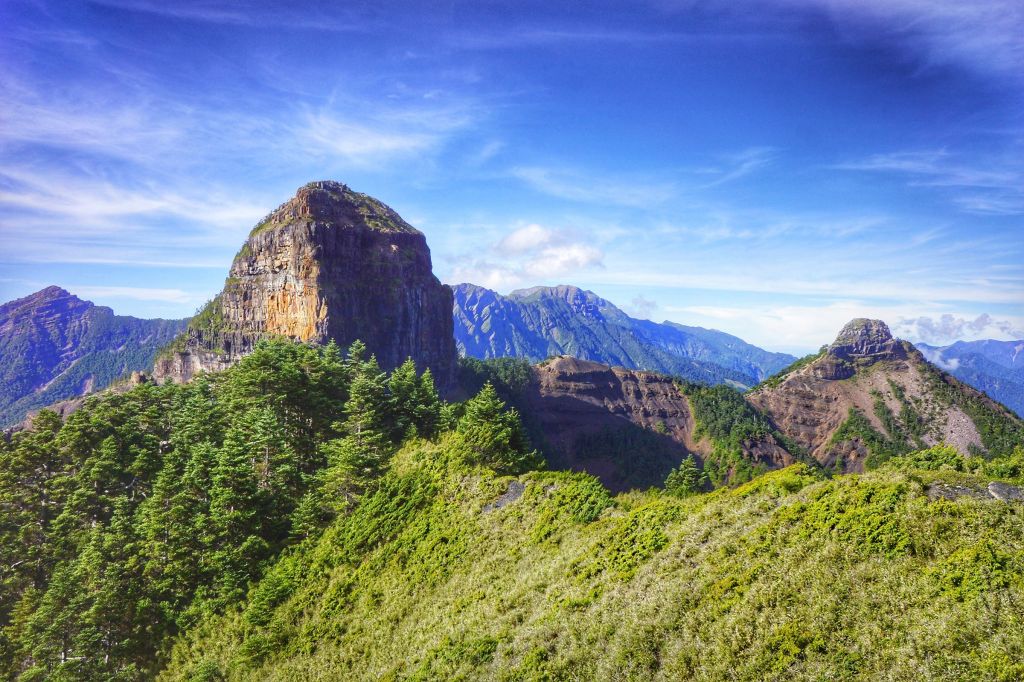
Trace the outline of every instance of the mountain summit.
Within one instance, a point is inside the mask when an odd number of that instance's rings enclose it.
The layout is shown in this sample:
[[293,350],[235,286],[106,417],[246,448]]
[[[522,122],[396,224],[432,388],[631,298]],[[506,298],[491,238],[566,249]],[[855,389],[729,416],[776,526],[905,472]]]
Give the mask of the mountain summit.
[[335,181],[319,181],[302,186],[294,197],[280,206],[255,226],[233,262],[223,290],[191,320],[186,331],[156,364],[155,375],[185,382],[197,372],[224,369],[248,353],[261,338],[276,335],[303,342],[325,343],[332,340],[344,346],[360,338],[384,368],[395,367],[410,356],[422,367],[429,367],[443,386],[453,381],[456,353],[452,332],[452,292],[433,275],[430,252],[423,235],[382,202]]
[[843,327],[833,343],[815,355],[804,359],[758,386],[749,396],[750,403],[767,416],[788,438],[822,464],[843,471],[855,471],[913,449],[947,441],[965,455],[992,455],[1005,453],[1024,436],[1024,425],[1008,409],[931,364],[911,343],[894,338],[883,321],[856,318]]
[[0,411],[0,427],[18,423],[32,410],[105,387],[126,373],[146,369],[151,365],[158,350],[184,328],[184,321],[147,320],[115,315],[111,309],[81,299],[58,286],[50,286],[28,296],[0,305]]
[[868,364],[878,360],[906,358],[906,352],[902,345],[892,335],[888,327],[883,321],[861,318],[857,318],[846,324],[830,347],[829,352],[834,356],[847,361]]

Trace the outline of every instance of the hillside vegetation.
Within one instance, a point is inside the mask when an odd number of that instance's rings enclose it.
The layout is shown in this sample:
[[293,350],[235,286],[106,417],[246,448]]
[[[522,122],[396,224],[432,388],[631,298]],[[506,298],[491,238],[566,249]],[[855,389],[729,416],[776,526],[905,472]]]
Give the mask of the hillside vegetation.
[[[991,479],[1022,483],[1024,449],[999,459],[966,459],[942,446],[894,458],[866,475],[829,477],[802,463],[706,494],[655,489],[612,496],[589,474],[546,471],[519,422],[488,382],[467,402],[452,406],[438,400],[430,374],[418,374],[411,362],[385,375],[357,342],[348,352],[268,340],[233,369],[180,386],[146,386],[92,400],[64,424],[49,412],[0,448],[0,675],[21,680],[433,679],[731,679],[1018,679],[1024,675],[1024,506],[982,494]],[[745,432],[707,421],[708,436]],[[935,488],[967,491],[951,500],[934,494]]]

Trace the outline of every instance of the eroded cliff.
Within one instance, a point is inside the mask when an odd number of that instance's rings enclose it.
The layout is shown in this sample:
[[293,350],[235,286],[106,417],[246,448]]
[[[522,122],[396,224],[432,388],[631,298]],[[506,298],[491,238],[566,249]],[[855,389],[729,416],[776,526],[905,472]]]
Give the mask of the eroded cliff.
[[424,236],[385,204],[336,182],[320,181],[301,187],[294,197],[269,215],[254,228],[232,263],[224,288],[190,323],[187,330],[155,364],[157,378],[186,381],[199,372],[224,369],[252,350],[261,337],[283,336],[297,341],[323,343],[333,340],[343,347],[360,338],[385,368],[393,368],[411,356],[421,368],[430,368],[441,387],[453,382],[456,352],[452,331],[452,292],[433,275],[430,253]]

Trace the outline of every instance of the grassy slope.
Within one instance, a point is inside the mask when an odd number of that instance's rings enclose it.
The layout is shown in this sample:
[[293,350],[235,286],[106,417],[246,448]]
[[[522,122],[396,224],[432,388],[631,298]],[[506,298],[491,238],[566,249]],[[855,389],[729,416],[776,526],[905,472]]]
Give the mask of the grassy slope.
[[896,470],[889,465],[866,475],[820,480],[802,464],[768,474],[740,488],[679,500],[654,491],[609,498],[594,480],[582,474],[535,472],[518,478],[527,485],[520,501],[486,513],[483,507],[506,490],[511,479],[446,463],[444,445],[410,445],[396,457],[381,489],[316,540],[286,555],[251,594],[246,610],[208,621],[177,644],[166,679],[544,679],[781,679],[1020,679],[1024,672],[1024,505],[970,499],[930,501],[923,491],[931,477],[971,481],[968,474]]

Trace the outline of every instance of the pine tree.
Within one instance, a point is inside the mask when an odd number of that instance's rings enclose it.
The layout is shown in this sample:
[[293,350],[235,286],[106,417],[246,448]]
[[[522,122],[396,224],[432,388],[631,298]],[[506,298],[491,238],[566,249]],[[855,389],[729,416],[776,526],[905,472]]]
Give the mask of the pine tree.
[[464,456],[469,463],[489,466],[502,473],[519,473],[542,465],[542,460],[536,451],[529,450],[528,440],[516,409],[506,409],[505,403],[498,396],[492,384],[488,381],[476,396],[466,403],[465,410],[457,428],[463,447]]
[[665,481],[665,491],[675,496],[684,497],[696,493],[703,489],[708,479],[702,469],[698,466],[694,457],[690,455],[680,463],[678,467],[670,471]]
[[442,402],[437,391],[431,371],[428,367],[420,376],[417,387],[413,419],[420,437],[430,438],[436,435],[440,423]]
[[417,421],[417,405],[419,398],[419,380],[413,359],[408,358],[403,364],[393,370],[388,380],[389,402],[389,417],[391,422],[390,437],[396,441],[400,441],[409,436],[418,434]]

